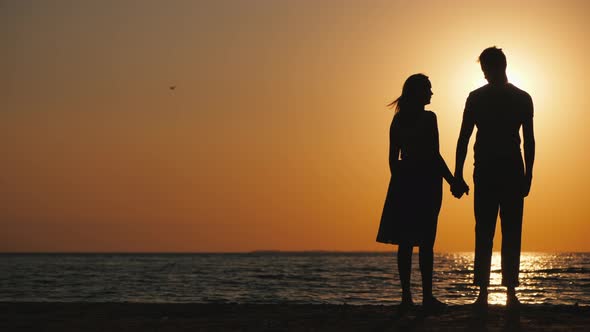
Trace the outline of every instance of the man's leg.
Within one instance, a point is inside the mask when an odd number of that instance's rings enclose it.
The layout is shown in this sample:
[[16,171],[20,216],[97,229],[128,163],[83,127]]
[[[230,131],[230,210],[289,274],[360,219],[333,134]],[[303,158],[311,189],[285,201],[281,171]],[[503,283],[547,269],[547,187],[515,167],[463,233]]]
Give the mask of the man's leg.
[[474,272],[474,284],[480,286],[480,294],[476,302],[482,304],[487,304],[487,288],[489,284],[494,233],[498,214],[499,202],[493,189],[476,180],[475,186],[474,205],[476,223],[475,232],[476,234]]
[[476,220],[475,235],[476,236],[475,247],[474,278],[474,284],[480,286],[488,286],[490,275],[492,250],[493,246],[493,240],[498,212],[498,204],[496,200],[488,198],[476,191],[474,199],[475,205],[475,216]]
[[502,236],[501,262],[502,268],[502,284],[507,287],[507,306],[514,306],[519,304],[516,294],[515,289],[519,284],[519,271],[521,247],[522,222],[523,218],[523,205],[524,201],[522,196],[518,195],[515,198],[513,194],[512,197],[503,200],[500,209]]
[[523,197],[508,200],[501,204],[500,212],[502,235],[502,247],[501,251],[502,257],[501,261],[502,269],[502,284],[507,287],[516,287],[520,284],[518,279],[519,273],[521,246],[522,223],[523,217]]
[[521,241],[524,198],[523,199],[524,175],[524,166],[521,160],[515,160],[515,162],[508,165],[503,169],[502,182],[502,189],[500,205],[500,211],[502,235],[502,258],[501,262],[502,268],[502,284],[507,287],[507,306],[517,306],[519,303],[515,290],[519,283],[519,271],[521,247]]

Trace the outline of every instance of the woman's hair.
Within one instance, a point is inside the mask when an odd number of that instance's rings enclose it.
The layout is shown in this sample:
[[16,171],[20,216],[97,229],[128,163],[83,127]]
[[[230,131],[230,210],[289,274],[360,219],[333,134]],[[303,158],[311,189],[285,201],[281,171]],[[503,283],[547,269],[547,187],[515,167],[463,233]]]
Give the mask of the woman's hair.
[[419,95],[427,88],[429,80],[427,76],[423,74],[419,73],[418,74],[414,74],[408,77],[405,82],[402,89],[402,94],[394,101],[387,105],[388,106],[395,109],[396,114],[400,113],[404,113],[408,108],[408,106],[415,104]]

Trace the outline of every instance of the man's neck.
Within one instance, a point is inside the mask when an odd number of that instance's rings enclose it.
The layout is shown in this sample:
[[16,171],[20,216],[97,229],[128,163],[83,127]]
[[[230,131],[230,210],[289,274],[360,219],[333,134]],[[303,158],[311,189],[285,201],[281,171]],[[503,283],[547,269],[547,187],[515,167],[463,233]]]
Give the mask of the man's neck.
[[508,83],[508,80],[506,74],[504,73],[503,75],[499,75],[495,77],[492,77],[487,79],[489,84],[492,85],[504,85]]

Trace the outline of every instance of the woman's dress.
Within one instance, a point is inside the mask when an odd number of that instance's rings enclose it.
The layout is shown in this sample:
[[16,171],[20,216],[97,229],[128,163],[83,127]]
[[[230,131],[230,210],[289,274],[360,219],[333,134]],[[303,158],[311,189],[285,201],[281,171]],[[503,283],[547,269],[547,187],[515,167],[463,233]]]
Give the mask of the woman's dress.
[[[424,244],[429,245],[434,244],[438,217],[442,201],[442,158],[439,152],[438,131],[435,114],[429,111],[422,111],[417,114],[397,114],[393,119],[390,131],[390,155],[391,177],[385,201],[376,242],[417,246]],[[401,159],[396,155],[399,151]]]

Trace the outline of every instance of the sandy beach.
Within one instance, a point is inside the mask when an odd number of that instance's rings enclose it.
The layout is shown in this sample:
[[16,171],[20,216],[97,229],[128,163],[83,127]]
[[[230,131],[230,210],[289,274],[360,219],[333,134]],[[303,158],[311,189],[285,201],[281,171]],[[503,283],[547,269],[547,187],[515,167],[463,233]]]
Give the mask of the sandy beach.
[[474,314],[469,306],[452,306],[442,313],[434,315],[424,315],[419,308],[402,317],[397,314],[395,306],[312,305],[204,304],[156,304],[134,303],[0,303],[0,331],[7,331],[408,331],[468,331],[475,330],[498,331],[590,331],[590,306],[524,305],[518,313],[507,312],[504,307],[491,306],[487,315]]

